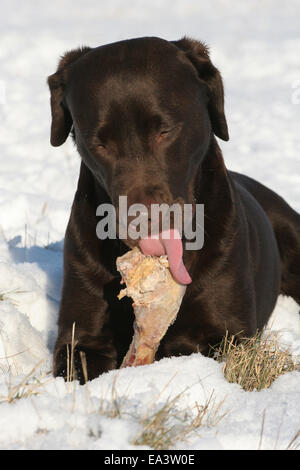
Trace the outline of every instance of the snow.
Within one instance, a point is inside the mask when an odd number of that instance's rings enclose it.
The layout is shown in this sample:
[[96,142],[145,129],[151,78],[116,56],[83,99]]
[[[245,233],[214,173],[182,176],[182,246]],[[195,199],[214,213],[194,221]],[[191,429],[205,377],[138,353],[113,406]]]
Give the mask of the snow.
[[[174,445],[179,449],[286,449],[300,428],[300,372],[292,372],[280,377],[267,390],[246,392],[237,384],[230,384],[224,379],[221,364],[197,354],[187,357],[164,359],[152,365],[107,373],[84,386],[77,383],[67,384],[60,378],[54,379],[47,373],[51,368],[51,357],[56,334],[56,322],[61,290],[63,237],[78,177],[79,159],[70,140],[63,146],[55,149],[49,145],[50,111],[46,77],[54,72],[59,57],[64,51],[84,44],[94,46],[132,37],[154,35],[169,39],[178,39],[185,34],[205,41],[210,45],[212,58],[221,71],[225,82],[227,116],[231,141],[221,144],[228,167],[256,178],[282,195],[295,209],[300,210],[299,72],[299,28],[300,8],[298,0],[283,2],[276,0],[244,2],[217,0],[207,2],[176,0],[135,0],[87,1],[53,0],[49,2],[3,0],[1,6],[0,142],[1,146],[0,205],[0,383],[0,449],[146,449],[133,443],[141,429],[138,418],[158,408],[180,394],[176,401],[177,413],[195,412],[195,403],[202,407],[209,399],[211,409],[203,426],[187,440]],[[300,330],[299,307],[292,299],[280,297],[269,324],[272,329],[281,333],[281,343],[290,346],[295,356],[300,355]],[[114,401],[120,407],[114,418],[111,407]],[[34,385],[38,394],[25,392]],[[25,378],[33,370],[32,379]],[[17,398],[9,403],[7,397]]]

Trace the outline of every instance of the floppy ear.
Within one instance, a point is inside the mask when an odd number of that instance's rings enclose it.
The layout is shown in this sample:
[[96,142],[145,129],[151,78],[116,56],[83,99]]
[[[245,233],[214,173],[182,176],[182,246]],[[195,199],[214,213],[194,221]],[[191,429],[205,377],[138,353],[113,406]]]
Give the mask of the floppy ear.
[[199,78],[207,84],[209,92],[208,110],[214,134],[218,137],[225,141],[229,141],[228,129],[224,111],[224,90],[221,75],[217,68],[212,63],[209,57],[208,47],[204,43],[184,37],[182,40],[172,42],[175,46],[184,51],[188,58],[197,70]]
[[90,50],[92,48],[82,47],[65,53],[60,60],[56,73],[53,74],[48,77],[48,84],[51,94],[51,112],[52,116],[51,133],[50,143],[54,146],[59,146],[64,143],[68,136],[72,126],[72,117],[64,101],[64,91],[68,78],[68,66]]

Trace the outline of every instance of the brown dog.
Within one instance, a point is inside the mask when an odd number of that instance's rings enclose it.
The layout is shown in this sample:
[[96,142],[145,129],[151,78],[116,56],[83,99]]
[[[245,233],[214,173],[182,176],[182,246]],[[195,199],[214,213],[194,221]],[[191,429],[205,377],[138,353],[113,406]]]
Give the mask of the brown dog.
[[[55,147],[63,144],[71,130],[82,160],[78,185],[66,234],[64,252],[64,280],[59,319],[59,331],[54,353],[54,375],[66,376],[67,348],[71,341],[72,326],[75,321],[75,364],[80,382],[84,381],[79,352],[83,351],[86,356],[88,378],[93,379],[103,372],[119,366],[129,346],[132,336],[133,311],[130,299],[117,300],[121,278],[116,270],[116,258],[141,241],[113,239],[99,240],[96,235],[96,208],[104,202],[112,203],[118,210],[119,195],[128,195],[128,204],[143,203],[148,207],[151,203],[202,203],[205,208],[205,243],[201,250],[183,251],[183,258],[170,251],[169,258],[173,266],[173,276],[182,283],[189,284],[176,321],[169,329],[158,350],[156,359],[200,351],[206,355],[210,346],[219,342],[227,329],[232,334],[250,335],[265,325],[273,309],[279,293],[291,296],[300,304],[300,216],[275,193],[250,178],[227,170],[215,137],[229,140],[224,110],[223,86],[220,74],[210,61],[206,45],[188,38],[172,42],[156,38],[140,38],[93,48],[86,47],[67,52],[60,61],[57,72],[49,77],[52,115],[51,142]],[[157,254],[150,241],[150,252]]]

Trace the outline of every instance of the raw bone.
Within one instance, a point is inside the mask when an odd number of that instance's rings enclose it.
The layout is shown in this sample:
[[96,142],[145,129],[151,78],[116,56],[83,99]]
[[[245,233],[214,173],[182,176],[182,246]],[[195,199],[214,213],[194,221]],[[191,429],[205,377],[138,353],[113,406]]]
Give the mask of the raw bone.
[[134,336],[128,351],[122,363],[121,367],[136,366],[141,365],[150,364],[154,361],[155,355],[160,343],[168,328],[175,320],[187,287],[177,283],[173,278],[168,267],[168,260],[166,255],[161,257],[145,256],[137,247],[120,257],[117,258],[117,268],[126,284],[126,288],[119,293],[118,298],[120,299],[127,295],[133,299],[133,305],[135,317],[134,328]]

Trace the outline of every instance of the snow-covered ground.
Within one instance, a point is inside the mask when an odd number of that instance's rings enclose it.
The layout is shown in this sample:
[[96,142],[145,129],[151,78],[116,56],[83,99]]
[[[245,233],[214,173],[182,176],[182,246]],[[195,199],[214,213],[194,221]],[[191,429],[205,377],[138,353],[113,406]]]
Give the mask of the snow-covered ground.
[[[211,46],[212,58],[221,71],[225,82],[227,116],[231,141],[221,144],[228,167],[254,177],[281,194],[295,209],[300,210],[300,144],[299,131],[300,109],[300,5],[298,0],[273,0],[242,2],[235,0],[213,0],[209,2],[194,0],[111,0],[107,2],[100,0],[54,0],[50,2],[2,0],[0,27],[0,126],[1,165],[0,180],[0,449],[137,449],[133,443],[141,428],[137,419],[181,393],[176,402],[179,417],[188,408],[192,414],[196,404],[203,407],[212,393],[211,410],[203,426],[186,443],[178,442],[178,449],[285,449],[300,429],[300,372],[291,372],[279,378],[265,391],[244,392],[239,385],[226,383],[221,364],[197,354],[187,357],[166,359],[149,366],[110,372],[84,386],[65,384],[62,379],[42,378],[38,395],[29,393],[23,377],[36,367],[31,376],[37,377],[50,370],[61,284],[63,238],[78,175],[79,159],[71,142],[57,149],[51,148],[49,142],[50,111],[46,77],[55,71],[58,58],[64,51],[84,44],[94,46],[126,38],[153,35],[175,40],[186,34],[205,41]],[[290,345],[295,355],[300,355],[300,332],[299,307],[291,298],[280,298],[271,321],[273,329],[281,330],[282,343]],[[107,411],[116,396],[121,411],[113,419]],[[19,398],[8,404],[7,398],[19,394]],[[13,389],[23,381],[23,387]]]

